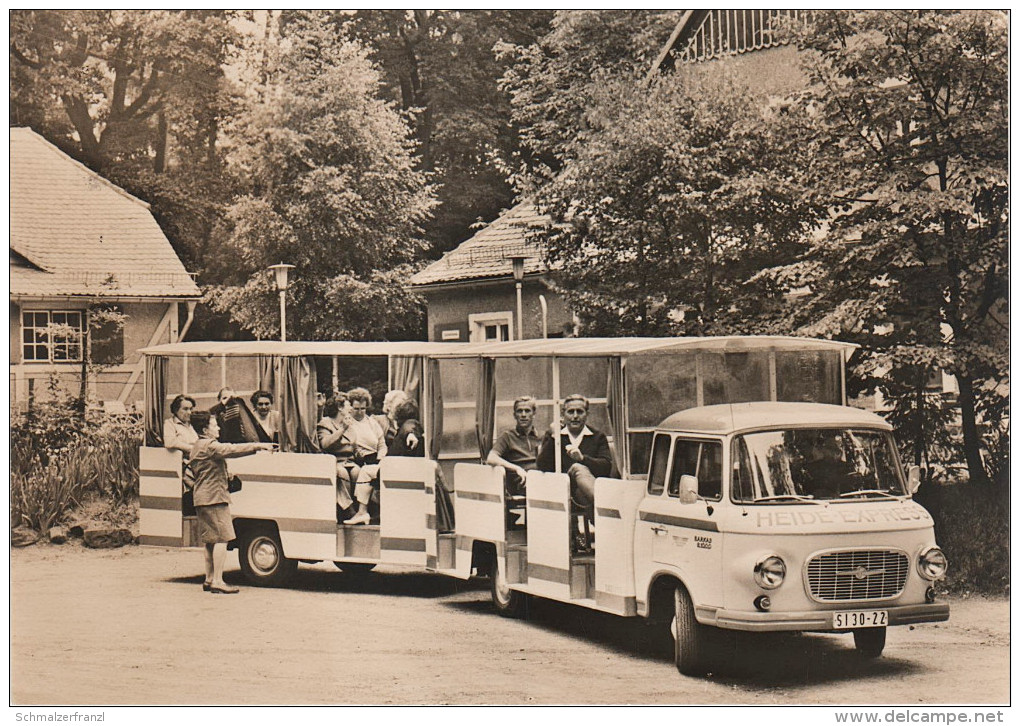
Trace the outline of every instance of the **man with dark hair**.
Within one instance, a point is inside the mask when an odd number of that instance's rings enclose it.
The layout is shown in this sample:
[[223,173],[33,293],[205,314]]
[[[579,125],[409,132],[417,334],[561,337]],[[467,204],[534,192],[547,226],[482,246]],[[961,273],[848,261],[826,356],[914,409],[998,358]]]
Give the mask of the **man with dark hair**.
[[226,443],[242,443],[247,440],[243,431],[241,406],[244,404],[237,398],[235,392],[229,387],[224,387],[219,392],[217,397],[218,401],[209,411],[217,420],[219,431],[219,441]]

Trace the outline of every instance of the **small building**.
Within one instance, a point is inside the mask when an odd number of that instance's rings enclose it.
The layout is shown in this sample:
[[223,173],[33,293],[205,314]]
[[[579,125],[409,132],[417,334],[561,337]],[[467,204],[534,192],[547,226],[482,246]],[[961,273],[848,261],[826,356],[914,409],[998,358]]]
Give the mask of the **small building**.
[[[549,223],[549,217],[539,214],[532,203],[525,201],[508,210],[486,227],[435,262],[412,276],[410,286],[427,299],[429,341],[475,342],[517,340],[521,338],[561,337],[572,334],[574,321],[561,296],[550,288],[547,268],[542,255],[540,236]],[[517,283],[514,272],[516,258],[521,288],[521,315],[517,313]],[[518,322],[524,335],[518,335]]]
[[[201,293],[153,217],[148,205],[72,158],[28,128],[10,128],[10,403],[24,409],[34,400],[49,395],[51,385],[76,394],[85,369],[90,397],[110,410],[130,409],[143,398],[143,363],[139,348],[181,340],[189,325]],[[124,324],[97,327],[100,308],[122,313]]]

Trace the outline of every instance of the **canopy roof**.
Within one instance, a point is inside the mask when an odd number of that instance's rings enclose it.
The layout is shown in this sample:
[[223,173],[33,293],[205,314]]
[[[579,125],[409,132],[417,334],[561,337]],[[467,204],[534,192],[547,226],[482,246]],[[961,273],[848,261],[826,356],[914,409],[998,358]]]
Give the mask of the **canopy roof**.
[[413,341],[382,342],[322,341],[196,341],[161,345],[144,348],[142,354],[163,356],[307,356],[407,356],[424,355],[441,358],[486,357],[530,357],[534,356],[583,357],[654,354],[701,350],[724,352],[747,352],[757,350],[827,350],[852,352],[858,345],[838,341],[782,336],[725,336],[719,337],[652,338],[642,337],[529,339],[494,343],[448,343]]

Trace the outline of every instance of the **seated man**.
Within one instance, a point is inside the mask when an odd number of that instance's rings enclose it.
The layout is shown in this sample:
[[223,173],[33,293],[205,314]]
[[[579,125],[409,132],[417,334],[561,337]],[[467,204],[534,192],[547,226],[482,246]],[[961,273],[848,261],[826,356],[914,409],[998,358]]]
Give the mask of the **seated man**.
[[231,387],[225,387],[220,390],[217,397],[217,403],[209,409],[209,413],[216,417],[220,433],[218,440],[222,443],[244,443],[248,440],[243,431],[241,403]]
[[[589,403],[585,396],[574,394],[564,398],[562,411],[565,424],[558,436],[561,453],[561,472],[565,470],[570,479],[572,500],[580,507],[587,509],[594,504],[595,478],[609,476],[612,470],[612,456],[606,435],[586,425]],[[555,451],[551,429],[544,435],[537,458],[537,469],[549,472],[555,471]],[[571,516],[572,534],[576,549],[587,549],[589,545],[586,538],[576,532],[576,519]]]
[[334,455],[337,461],[337,504],[340,511],[348,510],[354,503],[351,489],[361,470],[354,461],[354,446],[346,435],[353,422],[346,394],[338,394],[340,396],[328,399],[323,406],[323,415],[316,425],[317,438],[320,449],[325,453]]
[[536,409],[535,399],[530,396],[521,396],[514,400],[513,413],[516,424],[514,428],[503,431],[496,440],[486,459],[486,463],[493,466],[503,466],[506,470],[506,481],[507,495],[517,496],[525,494],[526,471],[535,469],[540,442],[534,427],[534,417]]
[[347,393],[351,408],[352,422],[345,435],[354,447],[354,461],[361,467],[355,488],[355,497],[358,503],[358,512],[345,522],[349,524],[368,524],[371,518],[367,509],[374,489],[378,484],[379,462],[387,453],[384,430],[375,419],[366,414],[372,402],[371,394],[365,388],[355,388]]

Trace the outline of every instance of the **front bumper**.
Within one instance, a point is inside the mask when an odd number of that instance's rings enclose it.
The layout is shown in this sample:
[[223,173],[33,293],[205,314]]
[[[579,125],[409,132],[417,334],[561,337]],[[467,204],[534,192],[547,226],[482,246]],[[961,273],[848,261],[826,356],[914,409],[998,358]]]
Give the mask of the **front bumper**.
[[[695,615],[699,623],[727,629],[758,632],[783,631],[833,631],[833,610],[794,612],[774,612],[736,611],[696,607]],[[887,610],[889,626],[946,621],[949,617],[949,605],[941,603],[893,606],[865,605],[848,605],[838,610]]]

